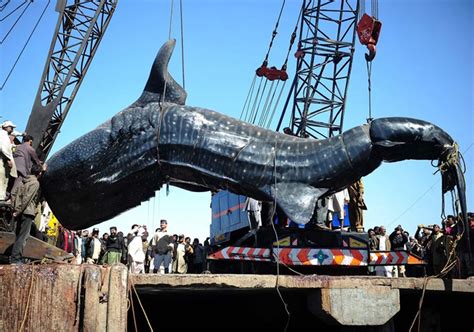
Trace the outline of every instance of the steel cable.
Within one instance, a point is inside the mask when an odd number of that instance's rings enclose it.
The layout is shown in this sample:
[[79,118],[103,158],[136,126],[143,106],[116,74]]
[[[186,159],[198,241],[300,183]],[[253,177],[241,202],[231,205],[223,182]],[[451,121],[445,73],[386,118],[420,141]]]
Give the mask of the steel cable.
[[27,46],[31,38],[40,22],[44,15],[50,3],[50,0],[48,0],[48,1],[39,18],[35,25],[26,42],[18,56],[14,63],[5,80],[1,86],[0,87],[0,91],[2,91],[10,77],[18,62],[20,58]]
[[3,43],[9,35],[16,25],[26,11],[29,7],[32,2],[29,2],[28,4],[20,14],[6,34],[4,38],[0,41],[0,45],[3,44]]
[[0,22],[4,21],[7,18],[20,8],[27,2],[29,1],[27,0],[26,0],[21,4],[19,5],[8,14],[4,17],[0,19]]

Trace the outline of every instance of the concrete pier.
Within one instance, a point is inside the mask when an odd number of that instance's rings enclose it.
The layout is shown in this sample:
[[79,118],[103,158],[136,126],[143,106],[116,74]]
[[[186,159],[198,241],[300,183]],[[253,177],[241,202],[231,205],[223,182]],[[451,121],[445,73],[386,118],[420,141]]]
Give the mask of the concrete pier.
[[[125,266],[119,264],[109,267],[90,265],[49,264],[45,265],[0,265],[0,331],[121,331],[137,329],[141,331],[149,330],[149,324],[155,330],[176,330],[198,328],[210,330],[247,330],[257,329],[281,331],[288,325],[287,331],[306,330],[343,331],[407,331],[415,318],[425,279],[413,278],[383,278],[368,276],[328,276],[316,275],[298,276],[201,274],[197,275],[129,275]],[[469,304],[474,301],[474,279],[460,280],[431,279],[427,284],[421,314],[421,331],[433,331],[472,330],[474,326]],[[130,297],[132,284],[139,295]]]

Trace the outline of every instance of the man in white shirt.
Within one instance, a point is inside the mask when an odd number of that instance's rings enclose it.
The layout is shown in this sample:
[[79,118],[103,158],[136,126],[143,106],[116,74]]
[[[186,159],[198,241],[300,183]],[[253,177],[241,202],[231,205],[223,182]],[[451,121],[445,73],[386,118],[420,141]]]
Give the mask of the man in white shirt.
[[139,227],[137,231],[133,232],[134,236],[130,243],[128,245],[128,253],[130,257],[130,262],[129,271],[132,273],[145,273],[144,265],[145,259],[145,254],[143,250],[143,244],[142,237],[145,231],[144,227]]
[[249,220],[250,225],[251,229],[256,229],[260,224],[261,226],[261,202],[250,197],[247,197],[247,198],[245,202],[245,210],[248,212]]
[[12,147],[11,141],[9,136],[13,131],[16,126],[10,121],[6,121],[2,124],[2,128],[0,131],[0,201],[4,201],[7,200],[7,191],[9,176],[16,177],[16,170],[14,162]]

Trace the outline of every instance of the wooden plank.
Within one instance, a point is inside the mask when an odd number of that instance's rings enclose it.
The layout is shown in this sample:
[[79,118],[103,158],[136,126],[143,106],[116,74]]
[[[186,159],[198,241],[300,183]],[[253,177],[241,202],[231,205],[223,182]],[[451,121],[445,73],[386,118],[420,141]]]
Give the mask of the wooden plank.
[[[68,253],[59,248],[55,247],[34,237],[30,237],[27,239],[25,248],[23,254],[24,257],[34,259],[41,259],[45,257],[56,259],[60,259],[66,257]],[[0,254],[6,255],[10,255],[13,245],[15,241],[15,234],[11,232],[0,232]]]

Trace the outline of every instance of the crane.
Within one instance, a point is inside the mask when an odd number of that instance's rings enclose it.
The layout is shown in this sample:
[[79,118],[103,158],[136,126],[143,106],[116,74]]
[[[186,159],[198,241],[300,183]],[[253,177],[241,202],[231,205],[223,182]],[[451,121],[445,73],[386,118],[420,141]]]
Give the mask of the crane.
[[[45,161],[60,131],[61,127],[74,100],[115,10],[118,0],[74,0],[69,4],[64,0],[58,0],[55,9],[59,15],[42,76],[26,128],[26,132],[37,139],[33,140],[33,145],[40,160]],[[9,232],[13,227],[11,211],[11,206],[0,206],[0,230],[4,240],[0,245],[0,249],[5,248],[15,240],[14,234]],[[35,249],[31,249],[36,245],[27,245],[26,251],[30,258],[40,259],[46,254],[54,254],[57,258],[65,252],[36,239],[28,242],[37,242]]]
[[75,0],[72,4],[67,4],[67,0],[57,0],[56,10],[59,14],[55,30],[42,76],[27,125],[26,132],[36,138],[33,144],[39,158],[44,161],[51,149],[90,65],[115,10],[118,0],[102,0],[98,1],[90,0],[83,1]]
[[283,110],[276,131],[280,130],[285,115],[289,100],[293,98],[293,104],[291,108],[290,127],[291,131],[301,137],[326,138],[342,133],[347,92],[353,60],[356,25],[359,9],[359,1],[321,1],[305,0],[303,3],[301,25],[299,32],[299,38],[298,49],[296,53],[297,61],[295,78],[286,104]]

